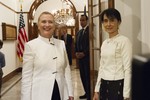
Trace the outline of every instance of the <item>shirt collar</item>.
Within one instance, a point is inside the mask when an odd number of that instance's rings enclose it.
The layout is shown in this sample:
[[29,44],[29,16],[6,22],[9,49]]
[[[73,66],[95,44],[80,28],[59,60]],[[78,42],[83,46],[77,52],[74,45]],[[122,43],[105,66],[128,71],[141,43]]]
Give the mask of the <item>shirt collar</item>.
[[49,43],[53,45],[55,44],[54,41],[54,37],[53,36],[50,38],[49,39],[41,36],[40,34],[39,37],[39,38],[44,41],[44,42]]
[[108,39],[113,39],[119,36],[120,34],[118,32],[118,34]]
[[119,34],[116,35],[112,37],[107,39],[107,43],[111,42],[112,41],[121,35]]
[[85,30],[86,29],[88,25],[87,25],[83,28],[81,28]]

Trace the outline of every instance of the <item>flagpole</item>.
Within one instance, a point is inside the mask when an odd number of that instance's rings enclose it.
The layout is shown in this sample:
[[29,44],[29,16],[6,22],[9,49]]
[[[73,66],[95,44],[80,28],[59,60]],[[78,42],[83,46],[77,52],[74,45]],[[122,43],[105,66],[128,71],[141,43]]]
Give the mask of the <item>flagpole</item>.
[[22,63],[23,59],[23,54],[25,46],[25,44],[28,40],[27,34],[26,33],[24,20],[22,10],[22,4],[23,0],[19,0],[20,2],[20,9],[21,13],[20,11],[19,23],[19,27],[17,39],[17,44],[18,42],[17,47],[17,54],[19,58],[19,59]]

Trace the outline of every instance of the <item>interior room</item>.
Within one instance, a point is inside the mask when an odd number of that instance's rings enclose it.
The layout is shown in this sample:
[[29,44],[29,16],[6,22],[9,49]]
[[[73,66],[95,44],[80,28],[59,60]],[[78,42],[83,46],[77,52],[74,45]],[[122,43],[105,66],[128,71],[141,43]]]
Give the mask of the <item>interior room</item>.
[[[150,8],[149,3],[150,5],[150,0],[0,0],[0,25],[1,23],[0,32],[0,38],[3,42],[3,47],[0,51],[5,55],[5,59],[6,65],[2,69],[3,71],[1,97],[0,100],[21,100],[21,89],[22,69],[23,61],[22,56],[17,53],[18,49],[17,47],[19,42],[18,35],[19,37],[20,19],[22,13],[24,24],[24,31],[27,37],[27,41],[22,42],[25,43],[28,41],[31,41],[39,36],[38,21],[39,16],[42,12],[47,11],[53,14],[56,22],[57,23],[55,32],[54,32],[53,36],[57,37],[59,40],[61,36],[59,28],[59,25],[63,24],[67,25],[67,33],[71,35],[73,40],[72,47],[72,65],[70,65],[72,80],[74,91],[74,100],[88,100],[86,99],[79,99],[79,96],[85,93],[80,77],[79,66],[79,62],[75,54],[75,43],[77,38],[76,36],[78,31],[82,28],[80,24],[80,16],[85,13],[88,17],[89,35],[89,41],[90,69],[90,80],[91,100],[92,100],[97,79],[100,63],[101,55],[100,57],[101,51],[101,47],[104,40],[108,38],[107,32],[103,30],[105,28],[101,24],[100,15],[105,9],[110,8],[115,8],[121,13],[122,21],[121,25],[119,27],[119,33],[129,38],[132,44],[132,48],[133,52],[132,56],[133,58],[138,55],[146,55],[150,53],[150,38],[149,40],[150,34],[150,14],[148,10]],[[149,60],[149,57],[145,58]],[[21,52],[24,53],[24,51]]]

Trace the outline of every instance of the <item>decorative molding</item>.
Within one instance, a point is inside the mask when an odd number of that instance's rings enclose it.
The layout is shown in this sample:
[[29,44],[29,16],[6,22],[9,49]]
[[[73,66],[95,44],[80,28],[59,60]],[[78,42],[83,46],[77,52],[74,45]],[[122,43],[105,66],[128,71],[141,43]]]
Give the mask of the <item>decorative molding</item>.
[[[2,5],[13,12],[18,14],[21,13],[16,11],[3,3],[0,1],[1,6]],[[22,13],[30,13],[28,12],[23,12]]]
[[5,7],[14,12],[17,13],[16,11],[4,4],[5,3],[0,2],[0,4],[1,4]]

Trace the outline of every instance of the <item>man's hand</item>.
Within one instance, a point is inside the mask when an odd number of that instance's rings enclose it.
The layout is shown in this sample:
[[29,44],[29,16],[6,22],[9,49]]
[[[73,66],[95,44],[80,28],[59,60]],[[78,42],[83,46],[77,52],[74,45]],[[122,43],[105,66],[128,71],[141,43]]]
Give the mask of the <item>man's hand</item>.
[[84,57],[86,55],[82,52],[78,52],[75,54],[78,59],[80,59]]

